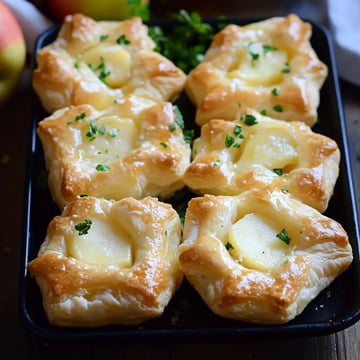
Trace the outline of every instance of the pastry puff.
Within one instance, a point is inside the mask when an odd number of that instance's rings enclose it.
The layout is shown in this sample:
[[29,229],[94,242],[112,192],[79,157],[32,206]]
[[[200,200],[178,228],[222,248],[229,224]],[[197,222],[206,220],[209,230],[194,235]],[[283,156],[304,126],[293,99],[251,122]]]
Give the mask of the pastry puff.
[[297,15],[291,14],[286,17],[276,17],[243,26],[230,24],[214,36],[213,40],[202,62],[189,73],[186,84],[186,92],[196,107],[196,124],[201,125],[213,118],[220,118],[231,120],[238,116],[248,107],[265,112],[270,116],[286,120],[300,120],[311,126],[317,121],[317,108],[319,104],[319,91],[327,75],[327,66],[319,60],[310,42],[312,29],[310,24],[302,21]]
[[139,200],[127,198],[117,201],[112,201],[91,197],[84,197],[76,200],[66,206],[61,215],[54,217],[49,224],[45,240],[41,246],[37,257],[28,263],[28,269],[35,277],[41,291],[44,309],[51,324],[59,326],[82,327],[92,327],[114,324],[133,325],[160,316],[182,281],[184,275],[180,272],[175,254],[181,238],[181,226],[179,216],[170,205],[150,197]]
[[37,67],[33,70],[32,84],[45,110],[51,113],[58,109],[71,105],[90,104],[99,109],[104,109],[116,99],[120,99],[130,94],[135,94],[153,99],[157,101],[172,101],[184,88],[186,75],[169,60],[160,54],[154,51],[155,44],[148,34],[148,27],[142,23],[141,18],[135,17],[121,21],[97,21],[81,14],[66,16],[56,40],[39,50],[37,54]]
[[235,195],[245,191],[265,184],[270,185],[287,192],[296,198],[322,212],[326,210],[339,174],[340,151],[335,141],[321,134],[313,132],[311,128],[302,122],[287,122],[264,116],[250,109],[238,120],[230,121],[219,119],[212,120],[201,127],[201,136],[193,141],[193,161],[187,169],[184,176],[184,180],[187,186],[197,193],[201,194],[208,193],[216,195]]
[[184,226],[183,241],[178,250],[179,265],[186,277],[208,306],[214,313],[222,317],[258,324],[280,324],[288,322],[300,314],[311,301],[351,264],[353,257],[347,234],[340,224],[279,190],[269,189],[264,186],[235,196],[221,196],[207,195],[190,200],[186,214]]
[[73,106],[59,110],[38,123],[37,133],[43,145],[46,168],[49,172],[48,181],[50,191],[54,200],[60,208],[80,195],[84,194],[116,200],[129,196],[139,199],[148,196],[162,197],[164,199],[171,197],[175,191],[184,187],[183,175],[190,162],[190,145],[185,142],[182,129],[178,124],[176,111],[170,102],[157,103],[132,96],[102,111],[96,110],[90,105]]

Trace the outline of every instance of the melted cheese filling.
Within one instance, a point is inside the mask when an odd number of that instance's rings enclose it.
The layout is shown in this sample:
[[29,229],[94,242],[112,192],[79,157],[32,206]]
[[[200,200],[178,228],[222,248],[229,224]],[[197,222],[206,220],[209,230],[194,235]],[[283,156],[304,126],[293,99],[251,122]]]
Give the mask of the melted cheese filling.
[[240,80],[241,82],[250,86],[256,86],[260,85],[265,86],[269,86],[280,83],[282,82],[283,76],[282,72],[286,66],[288,59],[286,52],[278,50],[266,50],[266,45],[258,42],[252,42],[247,44],[242,53],[239,57],[241,60],[233,70],[227,73],[228,78]]
[[90,49],[85,52],[82,57],[81,60],[85,62],[104,83],[113,88],[117,88],[122,86],[130,79],[132,70],[131,59],[129,52],[119,45],[103,43],[98,46]]
[[250,213],[243,217],[231,226],[228,233],[228,237],[231,248],[229,252],[233,259],[240,261],[242,265],[248,268],[263,271],[268,271],[276,267],[285,262],[289,249],[288,245],[275,236],[278,232],[273,224],[256,214]]
[[272,128],[274,129],[265,129],[253,135],[249,135],[243,148],[243,151],[239,160],[239,165],[252,164],[260,164],[270,170],[277,169],[286,169],[288,170],[295,167],[298,162],[298,154],[294,140],[291,135],[282,129]]
[[68,245],[68,251],[70,256],[90,265],[101,265],[105,266],[114,265],[124,268],[128,268],[132,266],[132,251],[131,240],[126,234],[124,230],[119,227],[112,226],[108,223],[96,219],[93,220],[90,228],[87,234],[79,235],[78,231],[72,234],[72,240]]
[[90,122],[86,123],[81,130],[81,139],[79,139],[77,148],[78,152],[78,158],[88,163],[93,167],[97,164],[109,164],[114,161],[124,158],[134,147],[135,142],[138,137],[138,132],[134,121],[130,119],[121,119],[116,116],[107,115]]

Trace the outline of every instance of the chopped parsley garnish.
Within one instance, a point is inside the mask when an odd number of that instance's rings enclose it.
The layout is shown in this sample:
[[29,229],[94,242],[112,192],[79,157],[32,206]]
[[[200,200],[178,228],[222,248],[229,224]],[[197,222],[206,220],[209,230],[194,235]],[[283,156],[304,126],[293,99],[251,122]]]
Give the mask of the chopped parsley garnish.
[[169,131],[174,132],[176,131],[176,124],[174,123],[170,123],[169,126]]
[[80,65],[79,61],[75,61],[74,63],[74,67],[77,69],[81,68],[80,67]]
[[109,35],[107,34],[102,34],[101,36],[100,34],[99,41],[102,42],[103,42],[109,38]]
[[121,35],[116,39],[116,43],[120,45],[128,45],[132,42],[128,39],[127,39],[125,35]]
[[280,190],[284,193],[289,193],[289,189],[287,188],[283,188]]
[[274,96],[279,96],[280,94],[279,89],[275,87],[276,88],[271,89],[273,90],[271,91]]
[[212,161],[212,166],[213,168],[217,167],[220,163],[220,159],[216,159],[213,163]]
[[242,131],[242,127],[239,125],[235,125],[233,132],[235,136],[239,136],[240,135]]
[[101,55],[100,57],[100,62],[98,66],[94,67],[90,64],[88,65],[95,73],[98,72],[98,77],[102,82],[106,83],[106,78],[112,73],[106,69],[106,67],[104,59]]
[[81,198],[90,196],[87,194],[79,194],[80,199]]
[[279,49],[276,47],[271,45],[265,44],[263,44],[263,49],[264,53],[266,53],[270,51],[276,51]]
[[248,114],[246,114],[241,116],[240,120],[244,121],[244,123],[248,126],[252,126],[258,123],[256,117],[254,115]]
[[283,174],[283,170],[280,168],[275,168],[271,170],[277,174],[277,175],[282,176]]
[[168,146],[168,144],[164,142],[160,142],[160,144],[163,148],[167,148]]
[[280,105],[274,105],[273,108],[273,110],[280,113],[281,112],[283,112],[283,107]]
[[92,223],[93,222],[89,219],[85,219],[83,222],[76,224],[74,228],[78,231],[79,235],[83,235],[88,234],[89,229],[90,230]]
[[286,73],[290,73],[290,69],[288,61],[286,64],[285,62],[285,66],[281,71],[281,73],[288,74]]
[[227,133],[225,140],[225,146],[229,148],[235,143],[235,138],[232,136],[228,134]]
[[108,165],[104,164],[99,164],[96,166],[96,170],[98,171],[105,172],[110,170],[110,167]]
[[288,234],[286,230],[287,229],[282,229],[277,235],[276,233],[276,237],[288,245],[290,243],[291,239]]
[[264,109],[260,111],[260,114],[264,116],[268,115],[267,114],[267,110],[265,109]]
[[226,248],[229,252],[229,250],[233,250],[234,249],[233,245],[229,242],[228,241],[225,245]]
[[254,42],[250,42],[245,45],[246,52],[250,55],[251,59],[251,64],[254,66],[259,59],[260,55],[259,53],[255,52],[254,53],[253,46]]
[[85,118],[86,117],[86,113],[84,112],[81,113],[75,117],[76,122],[77,121]]
[[87,136],[89,139],[89,141],[91,141],[95,140],[98,135],[102,135],[103,136],[107,134],[111,137],[115,137],[117,136],[117,132],[116,129],[109,129],[107,132],[105,126],[102,124],[101,123],[98,127],[95,122],[95,121],[91,119],[89,125],[89,129],[86,134],[86,138]]

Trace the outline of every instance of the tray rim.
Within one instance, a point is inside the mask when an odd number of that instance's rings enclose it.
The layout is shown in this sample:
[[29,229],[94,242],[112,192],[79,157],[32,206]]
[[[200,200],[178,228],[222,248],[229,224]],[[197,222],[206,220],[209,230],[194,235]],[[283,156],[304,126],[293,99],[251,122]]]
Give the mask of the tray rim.
[[[76,328],[72,329],[66,328],[61,328],[50,325],[54,331],[45,330],[33,320],[27,310],[25,298],[25,285],[27,274],[26,264],[29,260],[29,247],[28,240],[31,217],[32,183],[32,171],[36,154],[36,135],[35,106],[32,106],[32,123],[29,140],[27,164],[24,187],[24,198],[25,210],[23,214],[23,231],[21,255],[21,269],[19,279],[20,284],[18,305],[22,319],[27,329],[31,331],[34,335],[47,341],[66,342],[93,340],[98,341],[165,340],[187,339],[191,340],[203,338],[208,339],[215,338],[238,339],[240,335],[242,339],[252,338],[264,335],[272,337],[282,335],[288,337],[304,337],[329,335],[344,330],[360,320],[360,306],[350,315],[339,320],[307,324],[294,324],[290,322],[283,325],[269,326],[240,323],[240,327],[235,325],[231,328],[210,328],[183,329],[179,328],[169,329],[155,329],[141,330],[137,328],[130,330],[116,330],[104,331],[105,328]],[[350,204],[352,211],[357,254],[354,253],[354,261],[360,262],[359,250],[360,252],[359,218],[355,190],[353,182],[353,172],[351,166],[347,127],[342,103],[339,79],[333,42],[330,32],[325,26],[308,19],[303,19],[321,31],[327,42],[326,44],[331,64],[328,68],[332,78],[332,83],[335,93],[339,126],[341,130],[341,161],[344,165],[346,183],[348,188]],[[56,24],[39,35],[37,39],[33,56],[33,63],[36,63],[36,50],[41,47],[44,40],[50,35],[59,30],[61,24]],[[224,21],[242,24],[264,20],[266,18],[228,18]],[[174,19],[159,19],[146,22],[151,25],[174,24]],[[33,104],[40,102],[32,89]],[[217,23],[218,19],[212,18],[203,20],[209,23]]]

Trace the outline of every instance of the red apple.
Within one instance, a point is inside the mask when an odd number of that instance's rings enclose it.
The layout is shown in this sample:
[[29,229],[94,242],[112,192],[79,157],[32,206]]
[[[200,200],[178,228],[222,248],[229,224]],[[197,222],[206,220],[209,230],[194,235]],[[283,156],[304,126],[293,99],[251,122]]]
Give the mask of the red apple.
[[7,5],[6,5],[0,0],[0,104],[3,104],[15,90],[23,72],[25,64],[26,54],[26,48],[24,36],[20,26],[16,18]]
[[57,21],[62,22],[65,16],[69,14],[81,13],[96,20],[121,20],[129,17],[133,14],[132,9],[137,9],[136,14],[146,19],[146,17],[139,15],[140,8],[144,9],[150,1],[148,0],[137,1],[121,0],[46,0],[45,2],[52,18]]

